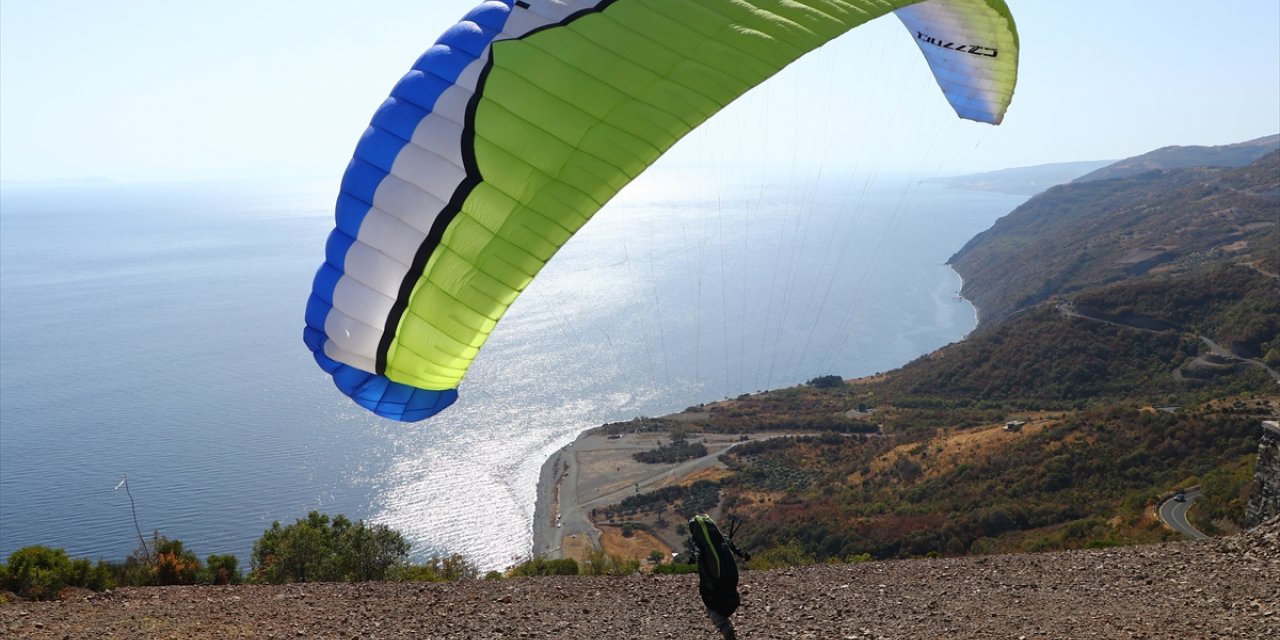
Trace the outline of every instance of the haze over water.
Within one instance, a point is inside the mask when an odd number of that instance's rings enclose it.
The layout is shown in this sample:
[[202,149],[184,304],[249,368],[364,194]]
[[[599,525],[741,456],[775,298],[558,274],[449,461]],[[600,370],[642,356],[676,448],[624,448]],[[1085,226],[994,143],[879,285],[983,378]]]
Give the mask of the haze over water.
[[334,186],[324,182],[5,186],[0,220],[0,556],[32,543],[66,548],[73,556],[123,558],[138,545],[127,496],[112,489],[127,473],[141,528],[181,540],[198,554],[235,553],[247,567],[252,544],[273,521],[292,522],[312,509],[385,523],[407,534],[417,555],[460,551],[486,569],[503,567],[530,548],[535,483],[542,461],[584,429],[609,421],[676,412],[685,407],[833,373],[853,377],[889,370],[967,334],[974,327],[974,308],[955,296],[961,282],[943,262],[975,234],[1020,203],[1023,197],[942,189],[938,185],[837,180],[738,186],[725,179],[649,172],[627,189],[565,246],[504,317],[463,383],[457,405],[424,423],[385,422],[351,403],[316,366],[301,340],[303,310],[331,223]]

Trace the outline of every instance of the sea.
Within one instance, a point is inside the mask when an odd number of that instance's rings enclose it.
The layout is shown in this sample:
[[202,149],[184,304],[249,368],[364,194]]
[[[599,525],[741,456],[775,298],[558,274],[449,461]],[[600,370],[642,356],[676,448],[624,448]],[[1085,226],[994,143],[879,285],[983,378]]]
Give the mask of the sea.
[[850,378],[890,370],[964,336],[975,327],[975,309],[958,295],[962,281],[944,262],[969,239],[1026,199],[898,178],[854,175],[743,180],[728,172],[654,171],[635,181],[564,246],[505,315],[463,382],[458,403],[439,416],[411,425],[381,419],[352,404],[317,366],[302,341],[303,312],[332,222],[335,180],[274,180],[173,183],[7,184],[0,188],[0,557],[33,544],[64,548],[71,556],[121,561],[156,531],[201,555],[236,554],[247,567],[254,543],[273,522],[291,523],[313,510],[391,526],[411,541],[414,559],[459,552],[484,570],[506,567],[530,552],[536,481],[543,460],[585,430],[603,423],[680,412],[687,407],[834,374]]

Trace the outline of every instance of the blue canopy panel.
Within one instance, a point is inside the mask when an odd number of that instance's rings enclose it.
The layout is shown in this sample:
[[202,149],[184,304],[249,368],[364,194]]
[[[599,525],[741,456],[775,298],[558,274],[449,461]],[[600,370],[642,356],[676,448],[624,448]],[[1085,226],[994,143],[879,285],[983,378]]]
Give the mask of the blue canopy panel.
[[395,382],[383,376],[371,373],[336,361],[324,355],[323,350],[314,346],[326,338],[322,334],[308,326],[304,331],[304,340],[312,349],[315,359],[321,368],[331,375],[337,388],[361,406],[385,418],[409,422],[422,420],[438,413],[457,401],[458,394],[456,389],[440,390],[426,390]]
[[332,375],[335,385],[357,403],[383,417],[403,421],[417,421],[429,417],[450,406],[457,398],[457,389],[426,390],[395,382],[384,376],[339,362],[325,355],[325,321],[333,307],[334,292],[345,270],[346,258],[372,205],[377,189],[387,177],[393,160],[410,141],[418,124],[431,113],[441,95],[456,83],[461,73],[476,60],[502,31],[509,16],[513,0],[490,0],[472,10],[456,25],[448,30],[417,62],[374,116],[344,177],[336,209],[336,225],[326,245],[326,260],[316,274],[307,307],[304,340],[322,369]]

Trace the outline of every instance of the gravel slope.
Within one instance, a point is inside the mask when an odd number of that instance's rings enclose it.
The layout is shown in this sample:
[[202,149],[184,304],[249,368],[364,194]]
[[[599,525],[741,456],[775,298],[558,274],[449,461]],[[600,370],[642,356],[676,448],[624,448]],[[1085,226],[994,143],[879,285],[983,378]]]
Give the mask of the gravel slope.
[[[885,562],[746,573],[743,578],[744,606],[735,617],[739,639],[792,638],[880,639],[959,638],[1200,638],[1247,639],[1280,638],[1280,519],[1275,519],[1246,534],[1232,538],[1115,549],[1045,554]],[[719,638],[703,616],[692,576],[632,576],[621,578],[544,578],[446,584],[319,584],[270,586],[133,588],[50,603],[18,603],[0,606],[0,638],[547,638],[586,639],[641,638]]]

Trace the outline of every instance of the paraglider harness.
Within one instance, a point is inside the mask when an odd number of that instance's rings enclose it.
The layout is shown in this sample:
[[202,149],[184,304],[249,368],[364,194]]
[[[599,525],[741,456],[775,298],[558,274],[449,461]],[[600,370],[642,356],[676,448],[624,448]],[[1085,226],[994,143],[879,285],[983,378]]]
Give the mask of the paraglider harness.
[[730,539],[737,529],[738,522],[731,519],[729,536],[724,536],[710,516],[702,513],[690,519],[688,525],[693,544],[694,557],[699,569],[699,594],[708,609],[727,619],[739,607],[740,599],[738,591],[739,573],[734,554],[748,562],[751,556],[740,550]]

